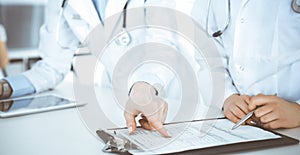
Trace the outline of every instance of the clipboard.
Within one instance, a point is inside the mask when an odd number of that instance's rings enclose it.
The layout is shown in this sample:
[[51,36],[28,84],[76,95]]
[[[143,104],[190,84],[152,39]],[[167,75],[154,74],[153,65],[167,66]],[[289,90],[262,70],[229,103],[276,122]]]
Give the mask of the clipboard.
[[219,146],[210,147],[198,149],[185,151],[181,152],[172,153],[172,154],[177,155],[185,155],[204,154],[219,154],[232,153],[240,151],[249,151],[254,150],[265,149],[275,147],[291,145],[298,144],[299,142],[299,140],[273,131],[267,130],[268,131],[280,136],[282,137],[278,139],[269,139],[257,141],[245,142],[233,144],[231,144]]
[[[241,151],[246,151],[263,149],[275,147],[291,145],[300,143],[299,142],[299,140],[270,130],[262,129],[266,131],[274,134],[280,136],[280,138],[272,139],[267,139],[251,141],[235,143],[208,147],[200,148],[189,150],[185,150],[177,152],[165,153],[166,154],[182,154],[186,155],[201,154],[218,154],[231,153]],[[132,149],[140,149],[139,147],[132,142],[125,138],[119,135],[114,132],[120,129],[126,129],[124,128],[115,128],[113,129],[97,130],[96,132],[97,134],[100,138],[106,144],[102,151],[106,152],[122,154],[131,154],[128,152]],[[201,121],[207,121],[205,120],[195,120],[190,122]],[[219,118],[222,119],[226,119],[224,118]],[[168,123],[171,124],[175,124],[173,123]],[[212,119],[207,119],[210,120]]]

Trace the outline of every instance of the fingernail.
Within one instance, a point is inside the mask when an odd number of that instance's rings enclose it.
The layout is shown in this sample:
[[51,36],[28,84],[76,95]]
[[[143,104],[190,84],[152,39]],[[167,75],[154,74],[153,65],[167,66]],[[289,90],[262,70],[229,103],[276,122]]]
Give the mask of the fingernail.
[[167,131],[166,130],[167,136],[167,138],[171,138],[172,137],[170,133]]
[[133,130],[131,125],[130,127],[129,125],[128,130],[130,135],[131,134]]
[[251,124],[255,125],[257,124],[253,121],[250,121]]

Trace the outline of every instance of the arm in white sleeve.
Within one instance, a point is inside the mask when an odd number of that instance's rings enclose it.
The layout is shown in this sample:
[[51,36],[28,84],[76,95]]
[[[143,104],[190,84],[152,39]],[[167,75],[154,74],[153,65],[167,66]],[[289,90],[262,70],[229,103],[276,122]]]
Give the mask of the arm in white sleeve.
[[[39,50],[42,60],[38,62],[34,65],[32,69],[23,73],[23,75],[27,77],[34,87],[36,92],[40,92],[54,87],[63,80],[64,76],[69,72],[72,60],[74,53],[74,49],[78,46],[79,42],[74,35],[64,17],[60,18],[59,15],[60,8],[59,1],[48,1],[46,13],[46,19],[45,24],[41,27],[40,34],[40,39]],[[56,40],[56,29],[58,22],[60,19],[59,32],[59,44]]]
[[[165,97],[165,93],[169,90],[165,90],[175,76],[173,72],[168,68],[164,65],[157,63],[153,62],[151,63],[147,63],[143,64],[136,69],[136,70],[132,72],[130,79],[129,77],[128,86],[129,90],[133,85],[135,83],[141,81],[145,82],[151,85],[158,91],[158,95],[164,97]],[[147,35],[143,34],[143,38],[144,38],[146,43],[148,42],[161,43],[165,44],[176,49],[176,38],[172,33],[168,33],[160,30],[150,29],[145,30],[146,34]],[[155,6],[175,8],[176,6],[176,2],[172,0],[166,1],[162,3],[161,1],[157,0],[153,0],[151,1],[147,1],[145,5],[148,6]],[[155,20],[161,20],[159,12],[149,11],[147,11],[146,13],[147,19],[146,17],[147,22],[151,23],[154,22],[155,24]],[[164,21],[165,23],[169,23],[171,25],[177,25],[177,21],[175,15],[174,18],[170,18],[168,21]],[[166,55],[162,55],[163,58]]]
[[160,64],[150,63],[148,63],[143,65],[136,70],[134,71],[129,80],[128,84],[128,88],[130,88],[137,82],[141,81],[146,82],[154,87],[158,92],[159,96],[161,96],[163,97],[167,90],[166,89],[167,86],[172,80],[175,76],[173,72],[164,66]]
[[300,99],[295,102],[298,103],[300,106]]
[[[218,49],[222,60],[223,66],[221,67],[225,70],[223,71],[222,71],[225,77],[224,82],[225,82],[224,84],[225,88],[224,93],[224,101],[229,97],[234,94],[239,94],[239,92],[235,86],[230,74],[229,65],[229,57],[230,49],[227,49],[226,45],[224,45],[224,41],[225,40],[219,40],[221,41],[218,43],[216,43]],[[220,42],[223,44],[221,46]],[[227,42],[229,41],[227,40],[226,40]]]
[[[4,78],[10,85],[11,89],[12,87],[12,92],[11,97],[15,97],[24,95],[34,93],[35,90],[32,84],[31,83],[25,76],[21,75],[16,75],[18,76],[15,76]],[[0,42],[6,42],[7,40],[7,38],[5,30],[3,26],[1,24],[0,26]]]
[[[209,0],[205,0],[207,1],[195,1],[193,10],[192,11],[192,16],[204,30],[208,32],[209,36],[210,34],[211,36],[214,31],[214,30],[218,30],[218,22],[223,21],[220,23],[225,23],[227,19],[227,15],[225,18],[219,15],[223,13],[223,7],[227,4],[217,3],[211,4],[210,9],[209,6]],[[238,92],[231,78],[229,70],[229,61],[228,56],[233,45],[231,36],[232,30],[232,26],[231,26],[223,33],[222,37],[214,38],[219,52],[222,59],[223,63],[222,69],[218,69],[218,71],[223,72],[221,73],[225,75],[225,81],[224,100],[225,100],[230,96],[234,94],[237,94]],[[219,17],[214,17],[217,16]]]
[[225,87],[224,100],[225,100],[230,96],[234,94],[239,94],[239,93],[235,86],[234,85],[233,81],[230,75],[228,68],[228,61],[225,57],[224,59],[227,60],[223,63],[225,63]]

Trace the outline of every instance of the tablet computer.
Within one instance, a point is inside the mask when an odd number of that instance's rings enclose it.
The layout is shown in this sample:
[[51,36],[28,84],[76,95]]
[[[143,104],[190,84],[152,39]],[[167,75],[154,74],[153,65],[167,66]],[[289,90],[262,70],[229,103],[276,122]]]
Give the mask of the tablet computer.
[[45,95],[43,96],[34,96],[19,98],[12,99],[0,100],[0,117],[8,117],[24,115],[29,114],[42,112],[55,110],[60,109],[75,107],[84,105],[84,103],[80,104],[76,103],[75,102],[68,99],[57,96],[51,95]]

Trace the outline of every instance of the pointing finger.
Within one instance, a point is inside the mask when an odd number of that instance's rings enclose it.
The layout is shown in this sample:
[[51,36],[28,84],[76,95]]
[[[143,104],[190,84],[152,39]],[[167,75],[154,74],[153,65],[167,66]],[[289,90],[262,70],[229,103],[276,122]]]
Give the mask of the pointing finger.
[[133,134],[136,129],[135,115],[129,113],[125,111],[124,114],[124,118],[125,116],[126,123],[129,133],[129,134]]

